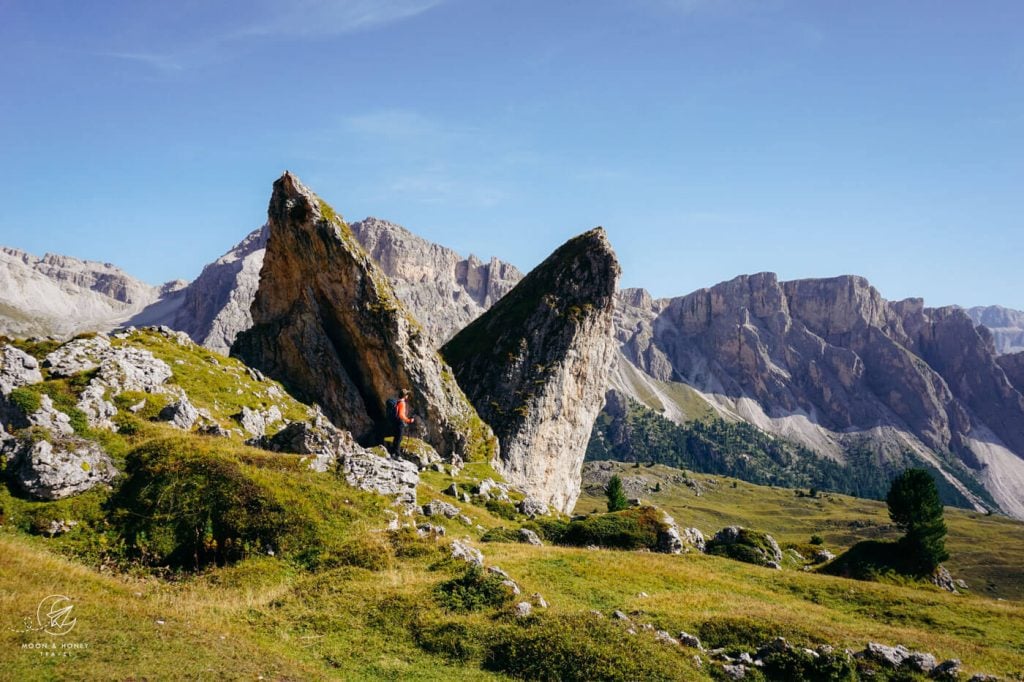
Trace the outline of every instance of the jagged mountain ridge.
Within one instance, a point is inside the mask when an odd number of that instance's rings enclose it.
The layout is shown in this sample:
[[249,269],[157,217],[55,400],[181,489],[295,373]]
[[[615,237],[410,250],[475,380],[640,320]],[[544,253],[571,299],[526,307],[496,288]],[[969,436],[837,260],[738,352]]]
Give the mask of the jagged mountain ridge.
[[14,248],[0,246],[0,334],[15,336],[69,336],[79,332],[95,329],[108,329],[123,323],[164,297],[172,296],[186,284],[177,280],[157,287],[146,284],[113,265],[47,253],[40,258]]
[[[887,302],[857,277],[775,284],[765,275],[738,278],[682,297],[656,300],[642,290],[622,290],[618,295],[615,321],[620,350],[609,385],[678,422],[712,411],[730,419],[742,419],[840,460],[850,439],[866,439],[889,452],[910,450],[944,468],[937,454],[951,451],[971,467],[1006,512],[1024,515],[1024,477],[1020,472],[1020,437],[1015,429],[1024,363],[1010,353],[995,359],[992,337],[955,309],[926,309],[921,301]],[[398,226],[371,218],[353,225],[353,232],[385,270],[399,296],[418,320],[428,320],[427,335],[438,345],[522,278],[517,270],[495,259],[485,264],[423,240]],[[222,341],[250,324],[246,303],[258,282],[252,269],[241,268],[237,277],[200,277],[185,290],[171,291],[135,320],[187,329],[195,338],[219,316]],[[216,263],[234,270],[240,260],[262,258],[263,249],[258,230]],[[206,320],[183,315],[186,299],[209,304],[190,308]],[[885,386],[894,375],[906,377],[913,389]],[[835,297],[837,282],[846,282],[850,300]],[[993,326],[1013,319],[1013,310],[1002,317],[982,319]],[[888,387],[894,389],[901,399],[881,400]],[[884,369],[889,362],[906,373],[893,375]],[[980,385],[970,386],[971,371],[980,372]],[[170,314],[146,317],[163,304]],[[217,348],[216,340],[208,337],[195,339]],[[790,307],[790,296],[808,300]],[[827,306],[840,306],[829,315]]]

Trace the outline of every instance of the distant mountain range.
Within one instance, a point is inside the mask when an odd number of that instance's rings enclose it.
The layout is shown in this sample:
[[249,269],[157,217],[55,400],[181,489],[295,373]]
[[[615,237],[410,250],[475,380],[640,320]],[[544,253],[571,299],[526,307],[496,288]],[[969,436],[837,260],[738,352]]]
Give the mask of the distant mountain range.
[[[654,299],[641,288],[618,292],[614,327],[620,351],[611,375],[609,407],[630,403],[681,424],[708,414],[732,422],[745,421],[845,466],[851,449],[868,447],[876,453],[879,472],[906,460],[924,462],[942,474],[968,505],[994,508],[1024,519],[1024,313],[995,306],[980,308],[925,308],[920,298],[890,303],[863,278],[853,276],[780,282],[772,272],[744,276],[676,298]],[[208,265],[194,282],[148,286],[113,266],[51,255],[39,259],[14,249],[0,249],[0,333],[14,336],[45,335],[69,336],[83,330],[160,323],[188,333],[196,341],[225,354],[237,333],[252,326],[250,307],[258,286],[267,237],[266,225],[254,231],[222,257]],[[350,225],[356,238],[390,278],[396,293],[422,324],[432,346],[439,347],[513,288],[524,275],[508,263],[462,256],[386,221],[370,218]]]

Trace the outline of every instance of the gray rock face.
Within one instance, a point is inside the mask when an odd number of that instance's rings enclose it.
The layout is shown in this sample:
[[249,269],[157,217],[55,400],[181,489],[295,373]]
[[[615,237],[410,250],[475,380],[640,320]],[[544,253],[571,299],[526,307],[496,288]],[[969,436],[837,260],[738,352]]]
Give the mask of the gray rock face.
[[450,519],[454,518],[460,514],[459,509],[455,506],[446,502],[438,500],[434,500],[422,507],[422,513],[428,517],[440,515]]
[[993,305],[968,308],[964,311],[976,325],[983,325],[990,331],[993,338],[996,353],[1003,354],[1018,353],[1024,351],[1024,311],[1008,309],[1001,306]]
[[680,536],[684,546],[692,547],[700,552],[704,552],[706,548],[706,540],[704,534],[698,529],[694,527],[688,527],[681,531]]
[[359,442],[380,442],[386,400],[403,386],[413,391],[412,408],[422,416],[423,438],[439,452],[490,458],[497,444],[488,428],[481,422],[419,326],[394,295],[385,275],[365,252],[340,217],[292,175],[286,172],[276,183],[268,211],[270,238],[264,259],[259,289],[252,307],[254,327],[238,335],[231,353],[283,383],[299,396],[321,405],[332,422],[353,432]]
[[[40,407],[34,412],[25,416],[28,426],[35,426],[46,430],[53,434],[60,436],[69,436],[73,434],[74,430],[71,425],[69,416],[55,408],[50,397],[44,394],[40,396]],[[24,425],[17,422],[13,423],[17,426]]]
[[79,373],[93,370],[99,367],[102,360],[110,355],[112,351],[111,341],[104,334],[88,338],[75,339],[61,346],[46,356],[44,363],[52,377],[70,377]]
[[416,504],[416,487],[419,482],[418,471],[414,465],[403,460],[395,460],[378,456],[368,451],[357,451],[349,456],[341,459],[341,471],[349,485],[365,490],[393,497],[400,503],[411,505]]
[[[1009,514],[1024,516],[1024,400],[996,359],[991,335],[957,308],[928,309],[919,298],[889,303],[863,278],[850,276],[781,282],[771,272],[739,277],[676,299],[654,301],[642,291],[621,292],[616,316],[617,336],[623,356],[642,372],[616,370],[615,387],[637,400],[657,403],[670,419],[686,418],[681,409],[653,380],[685,385],[721,413],[748,420],[763,429],[797,441],[822,454],[842,460],[845,446],[867,438],[875,448],[896,460],[908,449],[940,468],[945,467],[935,453],[955,452]],[[946,466],[947,478],[967,500],[981,503],[957,477],[969,474]]]
[[456,252],[418,237],[402,227],[389,222],[370,217],[351,225],[353,234],[390,279],[396,294],[423,326],[433,348],[439,347],[505,295],[521,280],[523,275],[515,267],[494,258],[485,264],[472,255],[464,259]]
[[111,419],[117,414],[117,410],[111,401],[106,400],[106,388],[97,382],[91,382],[83,391],[76,406],[86,417],[90,427],[112,431],[118,429]]
[[545,504],[534,498],[528,496],[521,501],[519,505],[519,512],[529,517],[541,516],[549,514],[549,509]]
[[869,641],[864,652],[866,656],[892,669],[898,669],[911,654],[909,650],[900,645],[892,647]]
[[14,482],[28,494],[38,499],[47,500],[61,499],[83,492],[103,483],[108,483],[118,474],[110,458],[97,444],[72,436],[54,437],[53,442],[12,439],[5,442],[4,451],[9,460],[7,472]]
[[252,326],[252,317],[250,308],[257,291],[270,227],[265,225],[252,232],[225,254],[205,267],[199,277],[180,292],[178,305],[165,312],[157,305],[147,308],[129,322],[136,325],[164,324],[187,333],[195,342],[220,353],[227,354],[238,333]]
[[598,228],[567,242],[522,280],[512,291],[445,345],[442,352],[483,419],[492,426],[501,444],[502,458],[498,464],[505,477],[533,497],[562,511],[570,511],[580,493],[580,470],[590,432],[601,405],[614,352],[612,309],[620,268],[603,230]]
[[41,382],[43,378],[40,371],[38,361],[30,355],[10,345],[3,345],[0,349],[0,394],[7,396],[15,388]]

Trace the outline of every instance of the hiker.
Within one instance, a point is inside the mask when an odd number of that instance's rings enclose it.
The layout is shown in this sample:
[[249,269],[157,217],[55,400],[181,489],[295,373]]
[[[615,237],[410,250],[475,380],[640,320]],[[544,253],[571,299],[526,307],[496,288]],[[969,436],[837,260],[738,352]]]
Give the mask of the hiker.
[[400,457],[401,453],[401,444],[406,427],[406,425],[414,422],[413,418],[409,417],[409,411],[408,404],[411,393],[409,389],[401,389],[398,399],[389,399],[387,404],[388,412],[388,416],[391,421],[393,440],[392,455],[396,458]]

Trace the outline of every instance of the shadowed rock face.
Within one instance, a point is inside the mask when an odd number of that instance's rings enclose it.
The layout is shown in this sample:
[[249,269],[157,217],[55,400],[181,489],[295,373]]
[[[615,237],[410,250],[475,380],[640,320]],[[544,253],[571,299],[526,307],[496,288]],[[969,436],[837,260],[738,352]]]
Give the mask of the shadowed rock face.
[[1020,392],[1024,395],[1024,351],[1018,353],[1003,355],[997,358],[997,362],[1003,370],[1011,384]]
[[442,353],[454,368],[456,377],[482,416],[498,435],[502,452],[500,467],[505,476],[536,498],[563,511],[571,510],[580,492],[580,470],[591,428],[601,405],[614,352],[612,313],[620,266],[602,228],[597,228],[567,242],[524,278],[513,290],[443,347]]
[[303,398],[319,403],[333,423],[352,432],[361,443],[374,442],[380,435],[376,427],[383,422],[384,402],[401,387],[410,387],[420,427],[419,435],[441,453],[480,458],[493,457],[496,443],[489,429],[482,423],[418,325],[394,295],[385,275],[358,243],[343,220],[292,174],[286,172],[275,184],[268,211],[269,236],[258,288],[252,307],[253,327],[238,335],[231,353],[280,381]]

